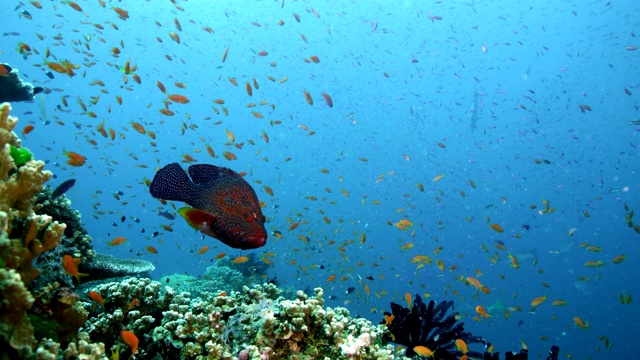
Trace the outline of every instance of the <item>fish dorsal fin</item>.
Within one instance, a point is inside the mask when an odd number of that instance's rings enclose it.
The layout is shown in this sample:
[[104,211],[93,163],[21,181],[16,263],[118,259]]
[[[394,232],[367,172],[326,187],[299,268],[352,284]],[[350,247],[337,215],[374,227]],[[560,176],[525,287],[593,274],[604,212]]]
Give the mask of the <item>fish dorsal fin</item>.
[[189,167],[188,171],[190,176],[192,180],[195,184],[203,184],[211,182],[232,174],[237,174],[232,170],[227,168],[219,167],[213,165],[203,164],[197,164]]
[[150,192],[153,197],[166,200],[185,201],[189,192],[189,188],[192,186],[191,181],[185,172],[178,163],[171,163],[158,171],[154,177],[150,187]]

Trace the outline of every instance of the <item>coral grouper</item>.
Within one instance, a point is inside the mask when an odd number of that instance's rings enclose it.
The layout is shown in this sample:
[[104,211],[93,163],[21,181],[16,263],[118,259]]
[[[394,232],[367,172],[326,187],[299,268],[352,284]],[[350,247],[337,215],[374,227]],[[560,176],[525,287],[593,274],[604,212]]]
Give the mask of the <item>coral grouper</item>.
[[188,176],[178,163],[170,163],[157,172],[150,186],[151,195],[156,198],[185,202],[193,208],[181,208],[178,213],[183,216],[192,227],[199,230],[203,233],[219,240],[231,247],[242,249],[252,249],[261,247],[266,244],[267,234],[264,224],[266,219],[262,213],[256,193],[250,185],[238,174],[231,169],[204,164],[193,165],[188,168]]

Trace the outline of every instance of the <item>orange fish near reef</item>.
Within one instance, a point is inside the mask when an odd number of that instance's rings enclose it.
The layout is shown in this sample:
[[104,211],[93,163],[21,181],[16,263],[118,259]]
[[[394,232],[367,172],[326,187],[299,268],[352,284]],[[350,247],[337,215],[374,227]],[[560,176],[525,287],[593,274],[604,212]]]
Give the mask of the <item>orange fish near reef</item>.
[[80,263],[81,259],[79,258],[72,258],[72,256],[68,255],[64,255],[63,259],[62,260],[62,265],[67,275],[75,277],[78,281],[79,284],[80,280],[80,276],[86,276],[87,274],[80,273],[78,270],[77,265]]
[[66,163],[72,166],[76,167],[83,166],[86,162],[86,158],[83,156],[75,152],[71,152],[64,150],[64,155],[68,157],[68,159]]
[[135,334],[129,331],[125,330],[124,330],[122,331],[121,332],[121,337],[124,343],[128,345],[132,352],[130,358],[136,353],[138,349],[139,341]]
[[109,242],[108,241],[108,246],[114,246],[123,244],[127,239],[124,237],[117,237],[115,238]]
[[239,256],[239,257],[233,260],[232,263],[233,265],[237,264],[241,264],[246,262],[250,259],[246,256]]
[[482,305],[477,305],[475,309],[478,315],[483,316],[481,317],[489,318],[490,316],[486,311]]
[[205,164],[191,165],[188,169],[188,174],[182,169],[178,163],[172,163],[159,170],[156,174],[150,186],[150,192],[153,197],[165,200],[181,201],[187,203],[191,208],[186,207],[179,210],[179,214],[185,218],[189,225],[207,235],[213,237],[234,248],[245,249],[254,249],[266,245],[267,233],[264,225],[266,218],[263,214],[255,191],[240,175],[231,169]]
[[101,306],[104,310],[104,301],[101,295],[95,291],[90,291],[88,294],[89,298],[94,301],[101,305]]

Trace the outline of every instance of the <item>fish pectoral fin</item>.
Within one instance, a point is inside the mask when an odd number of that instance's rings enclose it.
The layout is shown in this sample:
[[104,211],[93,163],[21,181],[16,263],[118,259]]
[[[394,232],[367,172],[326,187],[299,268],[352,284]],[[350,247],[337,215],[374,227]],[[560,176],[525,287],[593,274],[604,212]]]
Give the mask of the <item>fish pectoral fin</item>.
[[202,228],[200,229],[201,233],[205,234],[206,235],[214,238],[219,239],[218,235],[210,228],[208,227],[206,228]]
[[192,228],[202,231],[203,233],[206,231],[210,231],[211,226],[215,221],[215,216],[205,211],[198,209],[185,207],[178,210],[178,214],[182,216]]

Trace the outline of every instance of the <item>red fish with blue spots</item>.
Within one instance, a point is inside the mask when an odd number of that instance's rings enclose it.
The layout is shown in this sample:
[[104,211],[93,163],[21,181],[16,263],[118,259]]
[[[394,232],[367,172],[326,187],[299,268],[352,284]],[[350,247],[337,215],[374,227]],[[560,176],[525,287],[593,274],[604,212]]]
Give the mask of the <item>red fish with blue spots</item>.
[[181,201],[191,206],[179,209],[178,213],[188,221],[189,225],[207,235],[216,238],[231,247],[245,250],[262,247],[266,244],[267,234],[264,224],[266,219],[262,213],[257,196],[253,188],[237,173],[231,169],[205,164],[192,165],[188,169],[188,175],[178,163],[170,163],[157,172],[150,186],[150,192],[153,197],[166,200]]

